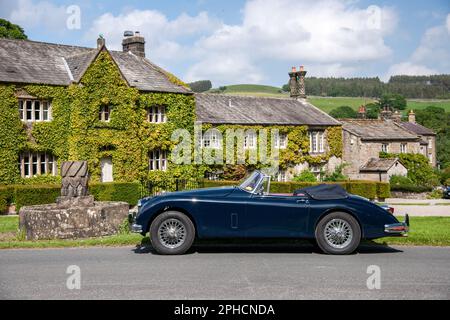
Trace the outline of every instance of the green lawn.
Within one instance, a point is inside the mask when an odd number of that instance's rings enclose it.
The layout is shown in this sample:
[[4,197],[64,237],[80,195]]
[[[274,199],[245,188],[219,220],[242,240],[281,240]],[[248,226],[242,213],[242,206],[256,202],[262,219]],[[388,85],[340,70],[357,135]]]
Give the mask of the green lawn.
[[[105,246],[139,245],[140,244],[148,243],[149,239],[138,234],[120,234],[111,236],[85,239],[71,240],[51,240],[25,241],[17,239],[18,216],[0,216],[0,249],[17,248],[47,248],[70,247]],[[384,238],[374,241],[380,244],[394,245],[419,245],[442,246],[450,246],[450,217],[410,217],[410,232],[408,237],[400,237]]]

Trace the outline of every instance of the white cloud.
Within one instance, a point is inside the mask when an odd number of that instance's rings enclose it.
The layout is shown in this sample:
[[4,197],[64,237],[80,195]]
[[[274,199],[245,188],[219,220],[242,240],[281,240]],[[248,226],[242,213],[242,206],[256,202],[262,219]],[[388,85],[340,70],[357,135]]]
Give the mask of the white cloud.
[[106,39],[107,47],[114,50],[121,50],[121,42],[123,38],[123,31],[127,30],[136,31],[140,31],[145,38],[146,42],[146,50],[149,54],[150,58],[156,61],[164,61],[187,58],[190,52],[181,44],[184,37],[197,36],[209,30],[214,29],[217,22],[209,18],[207,12],[201,12],[195,16],[190,16],[184,13],[171,21],[163,14],[156,10],[132,10],[116,16],[110,13],[106,13],[95,19],[91,27],[84,37],[85,41],[95,41],[94,37],[101,33]]
[[66,12],[66,7],[62,6],[58,6],[46,1],[33,2],[32,0],[19,0],[15,3],[15,7],[11,11],[9,18],[12,22],[21,25],[25,30],[37,27],[43,27],[54,30],[63,30],[66,26],[66,21],[68,16]]
[[[383,58],[391,55],[391,50],[384,42],[384,37],[395,29],[397,18],[395,12],[389,8],[372,7],[372,11],[365,8],[361,9],[355,7],[353,1],[327,0],[306,0],[302,1],[292,0],[253,0],[247,2],[243,10],[243,23],[238,25],[223,25],[212,34],[201,39],[195,45],[195,53],[200,61],[192,66],[188,72],[189,79],[194,80],[208,78],[224,84],[226,78],[233,78],[236,73],[235,69],[224,70],[221,78],[216,77],[216,70],[207,67],[212,59],[217,58],[216,64],[221,64],[220,57],[225,57],[229,60],[238,61],[243,58],[248,64],[245,69],[256,70],[262,60],[271,63],[282,60],[287,64],[305,64],[314,75],[347,75],[358,64]],[[239,77],[235,77],[232,82],[243,82]],[[268,79],[259,75],[258,79],[267,81]],[[313,71],[309,66],[313,65],[318,68]],[[245,78],[248,74],[240,74]]]
[[388,80],[391,75],[420,75],[441,74],[450,72],[450,31],[449,27],[450,17],[448,13],[445,24],[427,29],[422,37],[419,46],[414,51],[407,61],[392,65],[384,77],[384,80]]

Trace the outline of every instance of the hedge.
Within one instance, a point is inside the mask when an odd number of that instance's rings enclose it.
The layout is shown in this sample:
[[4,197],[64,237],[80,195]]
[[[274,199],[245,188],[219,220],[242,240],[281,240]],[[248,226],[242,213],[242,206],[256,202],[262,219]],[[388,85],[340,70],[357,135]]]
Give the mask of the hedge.
[[[382,199],[390,197],[390,188],[389,183],[372,181],[344,181],[342,182],[328,182],[328,184],[336,184],[340,185],[350,193],[362,196],[371,199],[376,199],[374,198]],[[271,182],[270,191],[272,193],[293,193],[295,190],[319,184],[321,183],[307,182]],[[233,181],[205,181],[205,187],[212,187],[232,185],[236,185],[239,182]]]
[[401,185],[395,185],[391,186],[391,191],[409,192],[414,193],[419,193],[428,192],[432,191],[432,187],[428,186],[417,185],[409,184],[403,184]]
[[126,202],[133,206],[136,205],[141,195],[140,191],[141,185],[137,182],[126,183],[124,182],[112,182],[110,183],[99,183],[91,184],[89,187],[90,194],[92,194],[97,201],[121,201]]
[[[61,187],[59,184],[47,184],[43,185],[16,185],[0,186],[0,214],[6,211],[8,205],[15,203],[17,212],[24,206],[54,203],[59,195],[60,197]],[[136,205],[141,195],[140,190],[140,185],[138,182],[126,183],[116,183],[95,183],[89,185],[89,191],[97,201],[123,201],[128,203],[131,205]]]

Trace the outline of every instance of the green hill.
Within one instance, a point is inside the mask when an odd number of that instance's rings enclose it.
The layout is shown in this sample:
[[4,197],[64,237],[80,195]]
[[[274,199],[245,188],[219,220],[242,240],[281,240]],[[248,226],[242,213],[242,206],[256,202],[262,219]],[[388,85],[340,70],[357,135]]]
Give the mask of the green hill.
[[[225,86],[226,89],[220,93],[226,94],[241,95],[266,96],[277,96],[281,97],[288,96],[288,93],[282,93],[281,88],[277,87],[264,85],[248,84],[240,84],[234,85]],[[212,89],[212,92],[219,90],[217,89]]]

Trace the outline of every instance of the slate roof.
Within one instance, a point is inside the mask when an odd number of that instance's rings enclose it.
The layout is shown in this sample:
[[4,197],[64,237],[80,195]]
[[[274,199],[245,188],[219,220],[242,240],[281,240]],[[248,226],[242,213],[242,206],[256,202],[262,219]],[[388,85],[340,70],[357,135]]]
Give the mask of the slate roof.
[[377,141],[382,140],[412,140],[416,141],[420,138],[417,135],[405,129],[394,121],[377,120],[367,119],[343,119],[339,121],[343,124],[343,129],[352,133],[358,136],[363,140],[373,140]]
[[398,162],[399,163],[401,164],[397,158],[390,159],[380,158],[382,159],[376,158],[370,158],[367,163],[360,168],[360,171],[371,172],[387,171]]
[[[78,82],[85,71],[98,53],[100,49],[22,40],[0,39],[0,82],[44,84],[55,85],[69,85],[73,80]],[[191,93],[191,90],[171,82],[165,71],[155,65],[145,58],[138,57],[132,54],[118,51],[109,51],[125,79],[129,85],[143,91],[171,92],[176,93]]]
[[417,123],[407,122],[401,122],[400,125],[407,130],[408,130],[419,135],[436,135],[436,133],[430,129],[423,126]]
[[237,96],[217,94],[195,94],[196,104],[196,113],[198,121],[215,124],[235,124],[254,125],[258,124],[267,125],[301,125],[320,126],[341,125],[338,121],[306,101],[301,101],[290,98],[275,98],[263,97]]

